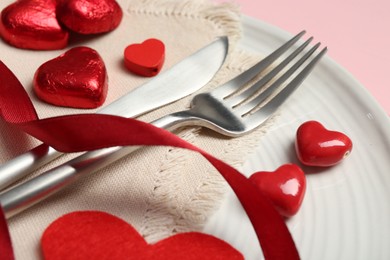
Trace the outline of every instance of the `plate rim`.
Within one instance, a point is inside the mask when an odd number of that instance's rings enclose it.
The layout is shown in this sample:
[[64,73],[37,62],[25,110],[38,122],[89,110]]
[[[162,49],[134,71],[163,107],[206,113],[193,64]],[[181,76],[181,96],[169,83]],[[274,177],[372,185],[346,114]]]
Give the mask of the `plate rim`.
[[[317,72],[313,71],[313,74],[321,75],[324,71],[330,75],[335,75],[335,79],[340,80],[340,84],[348,91],[353,91],[353,99],[359,105],[363,105],[367,116],[371,113],[375,115],[375,120],[371,122],[371,128],[381,132],[380,138],[384,142],[383,146],[390,151],[390,136],[383,133],[390,133],[390,118],[386,113],[379,103],[372,95],[348,70],[339,64],[326,54],[317,66],[323,66]],[[249,29],[258,30],[263,36],[268,37],[264,34],[269,34],[268,36],[277,38],[277,42],[270,42],[273,43],[281,44],[294,35],[278,27],[252,17],[243,15],[242,20],[243,36],[239,46],[243,51],[248,51],[246,44],[245,31]],[[239,243],[243,252],[249,253],[250,256],[255,255],[253,259],[257,259],[258,255],[254,252],[257,241],[246,241],[247,232],[252,232],[251,228],[245,226],[240,226],[240,232],[235,233],[231,239]],[[231,230],[230,224],[226,226],[224,220],[214,216],[211,216],[212,221],[206,222],[205,231],[223,238],[227,233],[236,232]],[[221,212],[227,213],[225,208],[227,204],[235,204],[229,209],[234,208],[229,213],[230,223],[234,215],[241,215],[237,211],[243,211],[238,202],[236,203],[231,200],[234,195],[231,191],[223,201],[221,207],[216,214],[217,215]],[[385,171],[390,170],[389,164],[387,162],[381,169]],[[211,224],[209,223],[217,220],[214,231]],[[242,239],[251,245],[241,245]],[[390,188],[390,181],[383,185]],[[245,237],[240,237],[241,233],[245,233]],[[267,48],[270,46],[260,46],[260,48]],[[256,39],[251,39],[256,43]],[[260,50],[257,54],[262,54]],[[254,36],[253,32],[249,32]],[[266,41],[271,39],[263,39]],[[244,170],[244,173],[249,173]],[[386,234],[389,234],[385,229]],[[387,249],[387,254],[390,254]],[[271,46],[273,48],[278,46]],[[363,107],[361,111],[363,112]]]

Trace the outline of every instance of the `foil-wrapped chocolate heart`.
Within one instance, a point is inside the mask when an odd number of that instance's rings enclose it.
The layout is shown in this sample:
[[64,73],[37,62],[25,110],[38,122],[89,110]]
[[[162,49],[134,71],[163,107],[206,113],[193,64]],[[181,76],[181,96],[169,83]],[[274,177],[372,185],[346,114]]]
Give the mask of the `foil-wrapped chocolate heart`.
[[0,28],[0,35],[2,36],[3,40],[14,46],[19,48],[39,50],[46,50],[61,49],[67,46],[69,36],[68,32],[61,27],[56,17],[56,0],[20,0],[8,6],[1,11]]
[[75,47],[66,52],[58,57],[48,61],[40,66],[36,72],[34,78],[34,90],[38,97],[43,100],[54,105],[77,108],[95,108],[101,106],[106,99],[108,87],[108,78],[106,68],[104,62],[98,53],[94,50],[88,47]]
[[115,0],[58,0],[57,17],[66,27],[75,32],[82,34],[92,34],[103,33],[111,31],[118,27],[122,19],[123,13],[121,8]]

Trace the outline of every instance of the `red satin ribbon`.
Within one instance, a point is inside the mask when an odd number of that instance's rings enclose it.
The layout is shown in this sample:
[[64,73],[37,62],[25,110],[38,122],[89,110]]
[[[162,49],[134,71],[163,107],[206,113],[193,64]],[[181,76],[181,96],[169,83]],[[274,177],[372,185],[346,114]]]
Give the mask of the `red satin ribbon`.
[[0,259],[7,260],[13,260],[14,258],[13,250],[10,236],[7,223],[2,207],[0,207],[0,255]]
[[[20,82],[6,66],[0,61],[0,106],[2,115],[5,121],[15,125],[25,132],[62,152],[72,152],[92,150],[115,146],[138,145],[160,145],[177,147],[191,150],[199,153],[215,167],[230,185],[239,199],[252,223],[261,245],[263,253],[266,259],[299,259],[299,255],[291,235],[284,221],[264,195],[242,174],[227,164],[167,131],[156,127],[150,124],[131,119],[108,115],[92,114],[87,114],[57,117],[39,120],[32,103]],[[0,251],[0,259],[13,258],[12,249],[4,216],[0,216],[1,235],[0,242],[0,248],[7,248]]]

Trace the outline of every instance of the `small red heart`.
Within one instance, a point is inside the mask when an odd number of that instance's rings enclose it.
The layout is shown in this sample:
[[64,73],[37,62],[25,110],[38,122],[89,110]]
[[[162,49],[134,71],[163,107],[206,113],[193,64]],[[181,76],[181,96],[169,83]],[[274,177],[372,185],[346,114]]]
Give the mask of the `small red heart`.
[[121,8],[115,0],[58,0],[57,17],[66,27],[75,32],[82,34],[92,34],[103,33],[111,31],[118,27],[122,19],[123,13]]
[[0,33],[3,39],[10,44],[16,47],[21,48],[39,50],[63,49],[67,44],[69,35],[68,32],[61,27],[56,18],[56,0],[19,0],[3,9],[1,13],[0,29]]
[[297,156],[302,163],[309,166],[321,166],[325,167],[334,165],[342,161],[352,150],[352,141],[348,136],[340,132],[327,130],[322,124],[316,121],[307,121],[300,126],[297,131],[295,145]]
[[36,72],[34,78],[34,90],[38,97],[47,102],[55,105],[68,107],[81,108],[95,108],[101,106],[104,102],[106,98],[108,87],[108,78],[105,65],[99,54],[93,49],[86,47],[77,47],[69,50],[58,57],[48,61],[40,66]]
[[286,164],[281,166],[273,172],[263,171],[254,173],[249,179],[271,200],[277,210],[282,216],[291,217],[297,213],[302,203],[306,189],[306,178],[304,173],[301,168],[294,164]]
[[45,259],[108,259],[112,260],[119,259],[181,259],[243,259],[242,255],[227,243],[212,236],[195,232],[178,234],[170,237],[155,244],[148,244],[140,234],[130,225],[124,221],[114,216],[107,213],[94,211],[85,211],[83,212],[75,212],[62,216],[51,224],[45,231],[41,240],[41,245]]
[[154,76],[158,74],[162,67],[165,59],[165,48],[164,43],[157,39],[149,39],[140,44],[132,44],[127,47],[124,52],[124,60],[126,68],[132,72],[142,76]]

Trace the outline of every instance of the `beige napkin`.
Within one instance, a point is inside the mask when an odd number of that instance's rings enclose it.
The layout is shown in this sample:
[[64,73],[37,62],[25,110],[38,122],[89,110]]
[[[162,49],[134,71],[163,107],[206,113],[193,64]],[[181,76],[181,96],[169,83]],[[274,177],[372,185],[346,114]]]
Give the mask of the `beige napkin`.
[[[217,209],[227,187],[223,179],[204,159],[194,152],[166,147],[153,147],[143,149],[98,172],[92,174],[25,212],[9,220],[11,235],[17,259],[41,259],[40,238],[46,227],[53,221],[62,215],[70,212],[84,210],[98,210],[111,213],[131,223],[150,243],[178,232],[200,230],[210,215]],[[106,105],[149,79],[135,76],[127,72],[122,65],[123,51],[128,44],[141,42],[149,38],[158,38],[166,44],[166,60],[163,71],[220,35],[229,35],[231,46],[228,61],[211,83],[200,91],[210,89],[224,82],[258,60],[234,48],[240,36],[240,18],[238,8],[231,4],[216,4],[203,0],[124,0],[118,1],[123,9],[124,17],[120,27],[112,33],[83,41],[79,41],[76,45],[86,45],[98,51],[105,61],[109,75],[109,92]],[[34,72],[43,63],[59,55],[65,51],[32,51],[13,48],[1,41],[0,46],[0,58],[17,76],[28,91],[41,118],[67,114],[94,112],[93,110],[81,110],[56,107],[38,100],[33,93],[31,83]],[[246,156],[258,143],[264,130],[260,129],[244,137],[232,139],[198,127],[189,127],[176,132],[180,136],[233,166],[238,167],[243,163]],[[18,132],[1,121],[0,160],[3,162],[39,144],[37,140]],[[188,97],[144,116],[139,119],[149,121],[169,113],[187,108],[191,98]],[[75,156],[67,155],[40,169],[29,177],[36,175]],[[3,0],[0,4],[1,10],[14,0]]]

